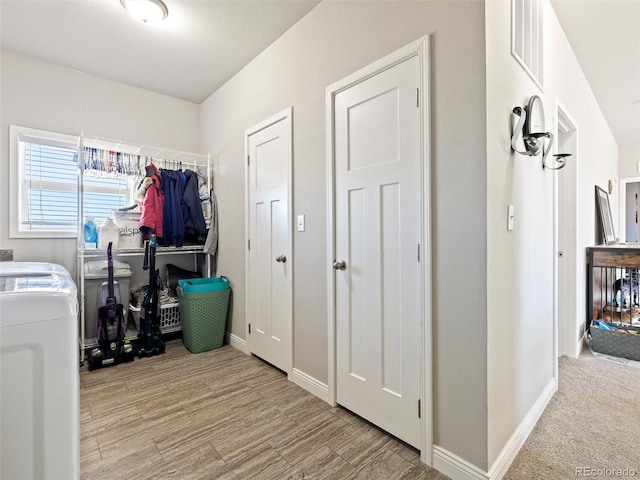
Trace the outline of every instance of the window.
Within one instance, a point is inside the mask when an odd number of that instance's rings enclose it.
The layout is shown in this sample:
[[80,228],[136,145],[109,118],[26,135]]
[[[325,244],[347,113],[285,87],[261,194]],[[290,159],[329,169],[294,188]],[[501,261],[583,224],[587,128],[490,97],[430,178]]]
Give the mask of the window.
[[[11,189],[10,230],[12,238],[40,237],[44,238],[67,237],[76,237],[78,228],[78,137],[20,127],[10,126]],[[104,176],[92,176],[89,170],[84,175],[84,215],[91,215],[99,225],[111,214],[111,210],[124,206],[130,197],[129,191],[132,181],[122,178],[115,178]]]
[[541,90],[543,87],[543,0],[512,0],[511,31],[511,40],[512,54],[518,62]]

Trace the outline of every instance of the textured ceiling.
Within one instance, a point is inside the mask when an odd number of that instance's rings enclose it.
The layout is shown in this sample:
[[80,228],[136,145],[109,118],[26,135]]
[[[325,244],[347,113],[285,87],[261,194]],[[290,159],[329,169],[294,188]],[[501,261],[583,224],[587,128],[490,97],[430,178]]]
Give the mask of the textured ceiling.
[[169,10],[169,17],[159,25],[146,25],[133,19],[117,0],[0,0],[0,41],[3,49],[146,89],[197,103],[201,102],[280,36],[319,2],[309,0],[164,0]]

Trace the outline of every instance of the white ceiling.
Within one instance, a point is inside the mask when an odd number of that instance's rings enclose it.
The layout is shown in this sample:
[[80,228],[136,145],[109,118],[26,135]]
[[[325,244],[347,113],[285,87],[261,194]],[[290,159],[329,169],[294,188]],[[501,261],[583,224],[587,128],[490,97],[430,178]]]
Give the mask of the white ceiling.
[[[133,20],[117,0],[0,0],[0,46],[4,49],[124,83],[194,102],[199,104],[315,6],[317,0],[165,0],[170,16],[159,26],[148,26]],[[640,144],[640,0],[550,0],[608,122],[619,144]]]
[[4,49],[120,82],[190,101],[200,103],[280,36],[319,2],[310,0],[164,0],[169,12],[167,19],[159,25],[147,25],[133,19],[117,0],[0,0],[0,45]]
[[616,139],[619,144],[640,144],[640,0],[551,0],[552,5],[606,119]]

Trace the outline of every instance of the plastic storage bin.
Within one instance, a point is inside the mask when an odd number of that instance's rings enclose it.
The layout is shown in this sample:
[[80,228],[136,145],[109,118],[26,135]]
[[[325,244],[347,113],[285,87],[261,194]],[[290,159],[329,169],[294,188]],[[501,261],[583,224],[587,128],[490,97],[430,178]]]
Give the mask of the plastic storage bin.
[[[108,290],[108,269],[106,260],[92,261],[86,262],[84,266],[85,274],[85,297],[84,301],[85,319],[85,338],[91,339],[96,337],[96,327],[98,308],[102,305],[101,300]],[[127,307],[130,297],[130,280],[132,272],[128,263],[114,261],[114,291],[117,301]]]
[[[189,286],[185,282],[193,282],[193,280],[180,280],[177,289],[182,326],[184,346],[192,353],[199,353],[219,348],[223,345],[229,301],[231,291],[227,278],[223,280],[205,279],[209,282],[197,282]],[[198,291],[186,292],[185,288],[194,288]],[[220,289],[221,285],[226,288]]]

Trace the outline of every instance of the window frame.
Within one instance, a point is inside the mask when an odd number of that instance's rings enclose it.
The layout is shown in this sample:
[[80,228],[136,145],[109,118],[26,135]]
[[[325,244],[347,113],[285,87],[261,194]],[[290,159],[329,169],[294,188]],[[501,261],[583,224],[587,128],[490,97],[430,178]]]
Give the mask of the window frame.
[[[81,224],[79,211],[81,204],[76,204],[74,214],[75,220],[72,225],[56,227],[51,225],[41,226],[24,226],[22,222],[29,208],[27,194],[25,186],[25,166],[23,149],[21,142],[29,141],[59,147],[74,149],[77,153],[78,164],[76,168],[77,174],[76,183],[63,184],[56,182],[52,182],[56,190],[71,192],[78,198],[81,191],[84,196],[88,193],[103,194],[111,194],[113,189],[94,186],[80,185],[81,179],[80,170],[83,166],[80,150],[80,136],[58,133],[14,125],[10,125],[9,139],[10,201],[9,209],[10,213],[10,238],[78,238],[81,232]],[[133,182],[127,182],[127,194],[131,197]]]
[[511,55],[532,80],[542,93],[544,90],[544,7],[543,0],[511,0]]
[[[69,228],[57,228],[27,229],[23,228],[21,221],[23,214],[22,210],[26,196],[24,185],[25,166],[21,152],[20,142],[30,138],[37,140],[44,140],[53,145],[69,148],[78,148],[79,137],[71,135],[52,132],[14,125],[10,125],[9,139],[10,171],[10,238],[78,238],[78,228],[77,224]],[[76,184],[76,193],[78,188]]]

